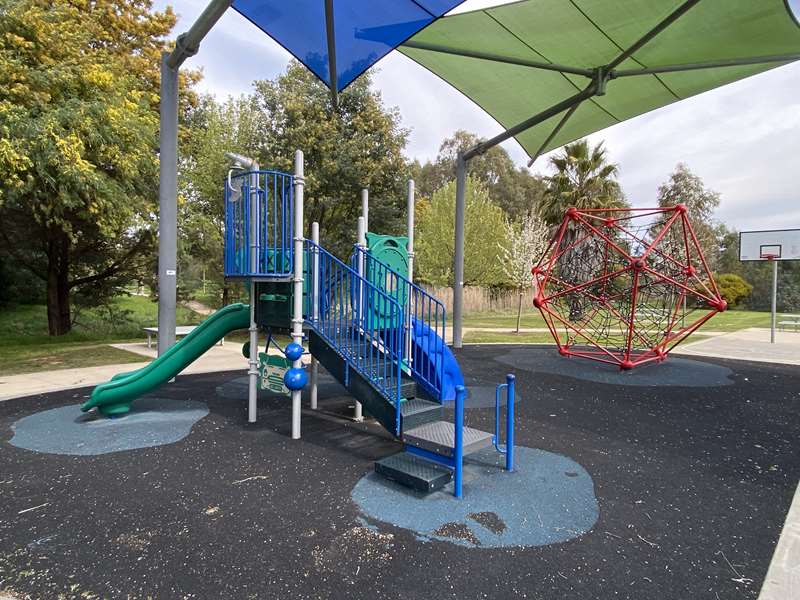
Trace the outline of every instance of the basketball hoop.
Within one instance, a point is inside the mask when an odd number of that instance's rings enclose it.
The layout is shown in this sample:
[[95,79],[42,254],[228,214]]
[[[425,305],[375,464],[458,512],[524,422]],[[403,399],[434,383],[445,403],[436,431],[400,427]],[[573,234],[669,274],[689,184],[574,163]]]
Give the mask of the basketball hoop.
[[770,261],[776,260],[780,256],[776,254],[763,254],[762,253],[761,258],[765,260]]

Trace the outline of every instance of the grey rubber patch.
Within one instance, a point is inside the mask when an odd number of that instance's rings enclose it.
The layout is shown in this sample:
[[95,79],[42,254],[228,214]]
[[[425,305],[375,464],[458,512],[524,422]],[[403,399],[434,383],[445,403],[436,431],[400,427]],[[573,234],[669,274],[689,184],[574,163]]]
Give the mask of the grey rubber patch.
[[10,443],[17,447],[33,451],[52,454],[89,456],[164,445],[178,442],[189,434],[193,425],[209,413],[206,403],[190,400],[178,400],[145,397],[134,401],[130,413],[122,417],[110,418],[81,412],[79,404],[47,410],[27,416],[15,422],[11,427],[14,433]]
[[676,357],[668,357],[664,362],[647,364],[623,372],[616,366],[576,357],[562,357],[556,350],[548,351],[541,349],[533,353],[530,348],[515,348],[497,357],[496,361],[514,368],[531,372],[563,376],[597,383],[628,386],[691,387],[713,387],[730,385],[734,383],[732,370],[721,365]]
[[353,489],[351,496],[367,521],[388,523],[414,532],[416,538],[422,541],[438,540],[471,547],[540,546],[562,542],[581,536],[593,527],[600,514],[591,476],[581,465],[564,456],[536,449],[515,447],[515,471],[503,471],[504,457],[490,448],[465,458],[463,499],[456,499],[452,494],[452,483],[434,494],[422,495],[372,473],[362,478]]

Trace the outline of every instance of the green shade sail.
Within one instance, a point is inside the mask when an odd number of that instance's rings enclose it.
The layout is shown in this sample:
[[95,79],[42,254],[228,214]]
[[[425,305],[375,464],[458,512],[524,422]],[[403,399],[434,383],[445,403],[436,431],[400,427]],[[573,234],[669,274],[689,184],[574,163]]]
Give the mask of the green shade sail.
[[429,26],[399,48],[401,52],[441,77],[492,115],[508,132],[489,141],[491,145],[513,136],[532,157],[607,127],[668,104],[800,59],[800,28],[783,0],[527,0],[497,7],[445,17]]

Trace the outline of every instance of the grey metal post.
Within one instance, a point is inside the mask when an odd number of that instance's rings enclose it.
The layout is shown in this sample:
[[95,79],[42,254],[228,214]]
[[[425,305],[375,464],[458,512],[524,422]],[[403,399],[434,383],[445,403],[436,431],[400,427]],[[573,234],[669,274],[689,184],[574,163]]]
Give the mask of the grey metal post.
[[[256,321],[257,288],[255,281],[251,279],[250,284],[250,311],[249,344],[250,350],[248,374],[248,422],[255,423],[257,419],[258,373],[258,327]],[[258,272],[259,245],[257,237],[259,229],[258,225],[259,217],[259,176],[257,172],[250,176],[250,184],[248,192],[250,211],[249,217],[250,221],[249,233],[250,239],[250,255],[249,268],[252,275]],[[258,164],[251,160],[250,165],[253,171],[258,171]]]
[[158,231],[159,239],[158,278],[158,356],[163,355],[175,342],[176,314],[177,229],[177,149],[178,127],[178,67],[171,67],[168,62],[169,53],[162,53],[161,62],[160,105],[160,135],[159,220]]
[[362,216],[364,220],[365,231],[369,231],[369,191],[367,188],[363,188],[361,192],[362,212]]
[[230,6],[233,0],[212,0],[187,32],[178,37],[174,50],[161,55],[159,169],[159,242],[158,281],[159,302],[158,311],[158,354],[162,356],[175,342],[176,312],[177,231],[177,149],[178,127],[178,71],[184,61],[198,52],[199,44],[208,32]]
[[[365,275],[364,252],[366,252],[366,219],[362,216],[358,218],[357,233],[357,241],[359,249],[357,253],[357,269],[359,277],[358,286],[358,303],[357,310],[361,328],[363,328],[365,323],[364,288],[363,279]],[[354,408],[354,420],[358,422],[363,421],[363,411],[362,404],[356,400]],[[362,200],[364,198],[362,189]]]
[[[408,279],[411,284],[414,280],[414,237],[415,215],[415,184],[414,180],[409,180],[407,194],[407,231]],[[405,357],[407,364],[411,365],[413,359],[411,350],[412,340],[412,320],[414,313],[414,295],[412,289],[409,289],[406,301],[406,326]]]
[[[292,338],[295,343],[302,345],[303,341],[303,317],[302,313],[303,289],[303,254],[304,238],[303,234],[304,206],[304,170],[303,153],[300,149],[295,152],[294,175],[294,252],[293,299]],[[301,390],[294,390],[292,394],[292,439],[299,439],[301,435]],[[302,356],[292,363],[292,368],[302,368]]]
[[772,287],[771,310],[771,343],[775,343],[776,331],[777,305],[777,295],[778,273],[778,261],[773,259],[771,262],[773,267]]
[[[312,280],[311,284],[312,296],[312,320],[316,325],[319,320],[319,252],[318,248],[319,240],[319,223],[314,221],[311,225],[311,239],[314,244],[312,251]],[[318,409],[318,360],[312,355],[311,359],[310,396],[310,408],[314,410]]]
[[454,260],[453,307],[453,347],[458,348],[462,347],[463,300],[464,260],[465,212],[466,161],[463,155],[458,154],[456,168],[456,194],[455,217]]

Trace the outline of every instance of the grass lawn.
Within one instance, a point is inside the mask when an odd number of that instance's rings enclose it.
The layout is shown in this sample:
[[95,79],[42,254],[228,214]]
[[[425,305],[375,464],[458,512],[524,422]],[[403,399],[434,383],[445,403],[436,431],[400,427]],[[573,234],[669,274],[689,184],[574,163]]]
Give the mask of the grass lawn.
[[[141,356],[111,347],[108,343],[144,340],[141,327],[155,325],[157,321],[157,304],[145,296],[118,297],[108,307],[79,311],[73,330],[65,336],[51,337],[47,334],[46,306],[40,305],[22,305],[0,308],[0,376],[45,370],[50,370],[144,361]],[[183,307],[178,307],[177,320],[179,324],[195,324],[203,320],[201,316]]]
[[[770,327],[770,313],[764,312],[737,310],[731,310],[717,315],[707,322],[703,328],[712,331],[722,331],[729,332],[751,327]],[[464,316],[464,327],[501,328],[515,329],[516,323],[516,313],[469,313]],[[521,328],[543,328],[547,326],[538,311],[523,311],[521,322]]]
[[42,347],[32,346],[0,346],[0,375],[12,375],[42,371],[98,366],[110,364],[139,363],[146,362],[147,358],[141,355],[116,348],[105,344],[81,343],[58,345],[53,344]]

